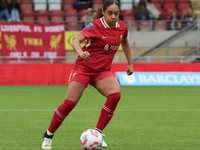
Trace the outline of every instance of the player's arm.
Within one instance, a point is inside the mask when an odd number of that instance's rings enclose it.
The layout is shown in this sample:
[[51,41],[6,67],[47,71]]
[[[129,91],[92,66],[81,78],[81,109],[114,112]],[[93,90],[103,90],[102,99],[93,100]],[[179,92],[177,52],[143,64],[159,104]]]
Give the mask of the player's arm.
[[125,39],[122,39],[121,45],[127,59],[128,64],[127,69],[127,74],[130,75],[133,73],[134,69],[133,70],[133,65],[131,53],[130,46],[128,41],[126,37]]
[[85,51],[83,53],[83,51],[80,44],[81,43],[85,40],[86,40],[86,38],[83,34],[79,33],[77,37],[73,40],[72,45],[72,46],[76,52],[77,52],[79,56],[87,62],[89,62],[90,54],[89,52]]

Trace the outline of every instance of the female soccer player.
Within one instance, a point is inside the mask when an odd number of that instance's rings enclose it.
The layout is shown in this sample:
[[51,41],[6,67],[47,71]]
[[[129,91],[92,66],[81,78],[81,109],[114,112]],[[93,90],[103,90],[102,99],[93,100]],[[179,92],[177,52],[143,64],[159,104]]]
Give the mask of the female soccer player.
[[[94,13],[93,21],[86,26],[74,40],[72,43],[73,48],[79,55],[76,61],[73,69],[69,78],[68,88],[65,101],[56,110],[53,116],[52,120],[48,129],[44,134],[42,146],[43,149],[51,149],[52,142],[52,138],[55,132],[74,107],[75,107],[81,97],[84,90],[89,83],[93,86],[103,95],[108,98],[107,99],[101,111],[101,113],[95,129],[100,132],[105,128],[111,119],[119,101],[121,96],[120,86],[117,80],[110,71],[113,58],[118,49],[119,45],[121,44],[126,57],[128,62],[127,70],[127,74],[130,75],[133,73],[133,64],[130,49],[129,43],[127,39],[128,30],[126,25],[122,21],[118,21],[120,11],[119,4],[117,0],[106,0],[104,3],[103,8]],[[87,39],[85,46],[81,49],[80,43]],[[107,147],[107,144],[103,141],[102,147]]]

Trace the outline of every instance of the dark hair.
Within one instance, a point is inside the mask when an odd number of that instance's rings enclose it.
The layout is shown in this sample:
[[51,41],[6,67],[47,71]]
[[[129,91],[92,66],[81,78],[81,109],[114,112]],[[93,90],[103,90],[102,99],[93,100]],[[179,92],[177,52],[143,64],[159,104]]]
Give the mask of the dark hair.
[[[8,3],[7,0],[5,0],[5,3]],[[1,3],[2,1],[3,0],[0,1]]]
[[95,20],[102,17],[103,16],[102,11],[102,9],[105,11],[107,8],[109,6],[113,4],[114,4],[118,6],[120,9],[120,5],[118,1],[116,0],[106,0],[103,5],[103,8],[98,9],[99,10],[94,10],[95,12],[94,13],[93,20]]
[[145,2],[147,1],[143,0],[143,3],[142,2],[142,0],[140,0],[139,4],[143,4],[147,3]]
[[17,0],[12,0],[11,3],[15,2],[18,3]]

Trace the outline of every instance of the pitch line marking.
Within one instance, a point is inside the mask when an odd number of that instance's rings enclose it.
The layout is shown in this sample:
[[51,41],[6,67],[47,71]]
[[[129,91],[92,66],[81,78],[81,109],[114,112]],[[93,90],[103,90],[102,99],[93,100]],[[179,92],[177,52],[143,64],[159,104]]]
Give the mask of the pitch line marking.
[[[200,111],[200,109],[118,109],[115,111],[164,111],[162,112],[167,111]],[[7,111],[14,112],[35,112],[39,111],[37,112],[48,111],[54,111],[57,109],[0,109],[0,112],[9,112]],[[99,111],[102,109],[75,109],[72,111]]]

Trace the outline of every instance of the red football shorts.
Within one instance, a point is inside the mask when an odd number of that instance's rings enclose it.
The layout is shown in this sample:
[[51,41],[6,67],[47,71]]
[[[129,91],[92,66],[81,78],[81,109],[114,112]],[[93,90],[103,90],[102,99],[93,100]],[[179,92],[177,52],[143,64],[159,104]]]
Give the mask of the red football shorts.
[[74,81],[80,82],[81,83],[85,85],[86,87],[89,83],[90,84],[95,87],[95,85],[97,82],[98,81],[103,79],[107,77],[114,76],[110,71],[106,71],[95,73],[88,73],[77,70],[72,70],[70,76],[69,75],[69,79],[68,83]]

